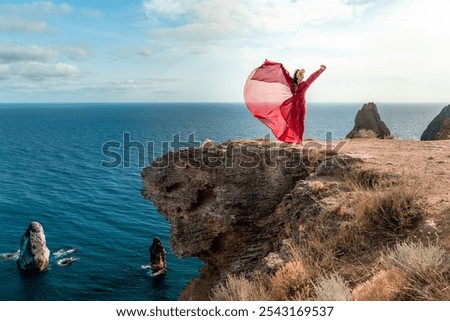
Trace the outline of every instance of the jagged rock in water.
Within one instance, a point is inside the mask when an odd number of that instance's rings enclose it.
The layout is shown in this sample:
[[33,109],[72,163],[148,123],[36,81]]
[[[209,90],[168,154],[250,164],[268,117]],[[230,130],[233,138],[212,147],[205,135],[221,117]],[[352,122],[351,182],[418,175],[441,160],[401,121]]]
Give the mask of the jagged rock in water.
[[165,270],[167,265],[166,260],[166,252],[164,247],[162,244],[161,240],[157,237],[155,237],[152,244],[149,249],[150,259],[150,263],[153,273],[157,273]]
[[285,229],[283,220],[273,214],[276,207],[295,186],[298,181],[308,177],[326,153],[310,153],[319,157],[309,157],[307,152],[290,144],[248,140],[222,142],[214,148],[192,148],[168,153],[142,172],[143,184],[142,195],[153,202],[161,214],[167,218],[171,225],[171,237],[170,241],[172,252],[179,257],[198,257],[206,263],[201,272],[200,279],[192,280],[179,299],[207,300],[211,294],[211,288],[228,274],[251,272],[257,266],[266,266],[264,259],[278,246]]
[[49,260],[50,252],[46,245],[46,240],[43,227],[39,222],[31,222],[21,239],[20,254],[17,264],[18,264],[22,273],[27,275],[40,273],[46,270],[49,264]]
[[57,261],[57,264],[61,266],[65,266],[70,265],[77,259],[73,257],[67,257],[69,258],[64,258]]
[[425,130],[421,136],[421,140],[425,141],[426,140],[435,140],[450,139],[450,104],[442,109],[440,113],[432,120]]
[[378,111],[376,104],[372,102],[367,103],[369,104],[364,104],[362,108],[358,111],[355,119],[355,123],[354,127],[351,132],[347,134],[346,138],[351,139],[360,137],[360,131],[363,130],[368,131],[372,131],[376,134],[377,138],[385,138],[391,135],[390,130],[382,120]]

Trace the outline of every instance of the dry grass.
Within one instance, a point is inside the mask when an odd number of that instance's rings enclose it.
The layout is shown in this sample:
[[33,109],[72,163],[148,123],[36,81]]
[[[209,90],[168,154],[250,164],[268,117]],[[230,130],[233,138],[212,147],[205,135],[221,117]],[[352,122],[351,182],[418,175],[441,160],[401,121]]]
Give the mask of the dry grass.
[[291,242],[284,242],[281,252],[288,262],[277,266],[272,273],[250,278],[228,276],[225,282],[215,288],[213,300],[368,300],[373,301],[384,300],[450,300],[450,260],[445,248],[432,244],[413,243],[405,240],[412,239],[413,231],[429,217],[422,199],[423,192],[419,188],[411,187],[400,180],[369,170],[354,169],[353,174],[341,176],[340,186],[335,195],[329,191],[330,184],[317,180],[309,181],[304,186],[305,192],[299,195],[299,204],[310,203],[309,207],[302,208],[298,224],[298,231],[292,230]]
[[395,267],[401,270],[407,282],[402,299],[409,300],[450,300],[450,259],[444,248],[434,244],[425,245],[422,243],[405,242],[397,244],[395,248],[389,251],[384,255],[385,263],[388,267]]
[[336,274],[333,274],[329,276],[323,276],[318,279],[317,283],[314,283],[315,295],[313,300],[320,301],[348,301],[352,300],[352,295],[349,288],[346,283],[342,278],[342,277]]
[[397,244],[395,248],[388,251],[385,257],[389,264],[389,265],[398,266],[404,269],[416,272],[419,271],[425,271],[429,269],[438,269],[443,266],[447,256],[445,250],[439,246],[434,244],[426,245],[422,243],[402,242],[404,243]]
[[442,248],[436,245],[425,245],[421,243],[402,242],[395,245],[393,249],[387,251],[382,257],[384,269],[375,274],[371,279],[357,286],[352,292],[354,300],[368,300],[372,301],[379,300],[450,300],[450,268],[446,251]]
[[265,285],[264,277],[260,276],[256,276],[253,280],[248,280],[243,276],[239,276],[227,275],[226,281],[224,283],[220,284],[214,288],[212,300],[223,301],[264,301],[272,299],[267,289]]
[[376,132],[372,130],[361,129],[355,134],[354,138],[377,138],[378,136]]
[[408,188],[405,184],[400,183],[389,186],[377,185],[371,190],[361,190],[353,192],[352,196],[342,210],[353,213],[353,220],[350,225],[357,227],[375,242],[387,243],[391,243],[404,238],[415,228],[428,217],[422,198],[419,191]]
[[382,189],[389,186],[393,184],[392,178],[387,174],[376,171],[372,169],[362,169],[353,167],[348,169],[342,173],[342,177],[344,180],[346,185],[350,190],[355,191],[367,190],[378,189]]
[[312,181],[308,181],[309,187],[313,192],[317,193],[321,191],[325,190],[326,187],[325,186],[323,182],[316,180]]
[[395,300],[399,295],[399,294],[404,288],[406,284],[406,279],[399,269],[393,268],[386,270],[381,270],[369,280],[357,286],[352,293],[353,299],[357,301],[388,301]]
[[310,276],[308,270],[303,262],[298,260],[290,261],[283,267],[279,269],[271,279],[272,297],[276,300],[291,300],[295,296],[301,297],[304,300],[308,298],[312,289],[310,282]]

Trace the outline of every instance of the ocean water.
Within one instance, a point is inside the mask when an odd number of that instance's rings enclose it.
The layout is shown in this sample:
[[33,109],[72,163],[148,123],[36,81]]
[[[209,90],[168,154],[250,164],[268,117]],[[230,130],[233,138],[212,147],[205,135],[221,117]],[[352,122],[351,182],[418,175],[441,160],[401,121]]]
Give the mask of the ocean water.
[[[141,197],[141,170],[164,151],[165,144],[175,141],[187,145],[209,138],[219,142],[230,139],[262,137],[270,133],[260,122],[252,117],[243,104],[187,103],[183,104],[0,104],[0,254],[11,253],[19,249],[21,236],[31,221],[39,221],[44,227],[48,246],[52,253],[49,269],[41,275],[23,278],[13,260],[0,260],[0,300],[176,300],[190,279],[197,276],[203,262],[193,258],[179,259],[172,254],[169,247],[170,226],[150,202]],[[446,104],[378,104],[380,114],[396,138],[403,139],[418,139],[428,124]],[[352,129],[355,115],[363,103],[333,104],[317,104],[309,103],[305,136],[324,140],[327,132],[331,132],[334,139],[342,138]],[[168,271],[162,278],[153,278],[148,275],[149,247],[154,236],[160,237],[168,253]],[[70,266],[59,266],[56,261],[68,255],[77,259]],[[73,250],[64,256],[56,257],[59,250]],[[105,146],[115,153],[104,154]]]

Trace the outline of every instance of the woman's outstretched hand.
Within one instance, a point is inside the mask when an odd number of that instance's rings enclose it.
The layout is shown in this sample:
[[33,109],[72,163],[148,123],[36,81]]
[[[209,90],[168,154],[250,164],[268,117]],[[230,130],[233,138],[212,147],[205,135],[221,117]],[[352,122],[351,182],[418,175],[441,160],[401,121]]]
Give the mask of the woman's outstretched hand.
[[325,65],[321,65],[320,67],[323,71],[324,69],[325,71],[326,67]]

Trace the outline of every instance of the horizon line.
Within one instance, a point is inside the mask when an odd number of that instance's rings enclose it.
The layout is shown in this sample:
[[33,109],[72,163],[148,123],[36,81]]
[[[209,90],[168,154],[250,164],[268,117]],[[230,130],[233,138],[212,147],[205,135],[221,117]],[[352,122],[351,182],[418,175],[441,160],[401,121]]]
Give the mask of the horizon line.
[[[15,104],[82,104],[242,104],[246,105],[244,101],[88,101],[70,102],[66,101],[54,102],[50,101],[28,102],[0,102],[0,105]],[[382,101],[377,102],[373,100],[369,101],[311,101],[307,104],[359,104],[363,103],[363,104],[372,102],[376,104],[442,104],[446,105],[450,104],[442,101]]]

